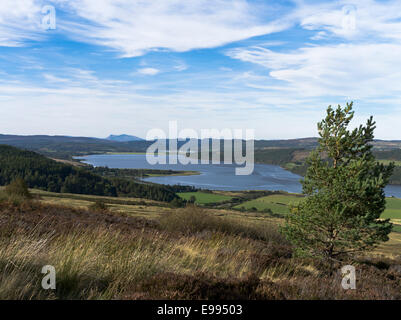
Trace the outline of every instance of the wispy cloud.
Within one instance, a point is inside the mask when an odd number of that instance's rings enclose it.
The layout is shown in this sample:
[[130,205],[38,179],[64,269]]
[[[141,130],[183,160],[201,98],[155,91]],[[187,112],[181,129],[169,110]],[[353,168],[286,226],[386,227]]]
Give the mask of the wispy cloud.
[[[102,136],[116,130],[144,136],[150,127],[163,127],[168,119],[176,117],[187,127],[253,127],[260,138],[287,138],[312,135],[316,132],[314,125],[326,105],[356,100],[361,108],[361,115],[380,114],[378,131],[381,138],[399,138],[401,131],[399,126],[401,98],[401,59],[401,2],[397,0],[376,1],[372,0],[271,1],[249,0],[167,0],[161,1],[115,0],[2,0],[0,6],[0,63],[0,99],[8,108],[0,108],[0,127],[7,132],[24,133],[81,134]],[[57,7],[57,29],[55,33],[44,33],[40,27],[40,9],[47,3]],[[30,124],[21,121],[20,114],[25,114]],[[4,48],[4,46],[26,46],[26,48]]]
[[[401,101],[401,91],[398,85],[401,81],[401,61],[399,57],[401,53],[401,3],[397,1],[380,2],[371,0],[365,1],[354,1],[352,5],[347,1],[334,1],[308,5],[300,1],[294,16],[298,17],[299,23],[302,28],[316,32],[312,39],[314,43],[300,43],[297,48],[286,49],[280,48],[275,49],[262,45],[234,48],[225,52],[231,58],[265,67],[265,74],[274,82],[275,89],[302,97],[319,98],[342,97],[367,102],[372,99],[384,99],[381,101]],[[393,103],[383,105],[383,109],[394,107]],[[259,84],[249,84],[256,88]]]
[[41,3],[44,1],[36,0],[18,0],[12,1],[4,0],[0,2],[0,46],[6,46],[11,47],[22,46],[28,40],[39,40],[43,39],[44,35],[43,29],[41,29],[41,17],[40,15],[42,7]]
[[121,56],[128,57],[140,56],[150,51],[169,50],[179,52],[183,52],[198,48],[209,48],[221,46],[228,43],[280,31],[288,27],[289,21],[282,17],[273,19],[265,14],[269,9],[267,4],[262,6],[260,2],[256,3],[244,0],[219,0],[215,1],[199,0],[188,0],[142,1],[122,0],[118,1],[110,0],[57,0],[56,3],[63,5],[63,9],[75,17],[74,21],[63,21],[59,24],[63,31],[72,38],[109,47],[117,51]]
[[401,40],[401,2],[397,0],[380,1],[374,0],[355,0],[351,1],[343,0],[331,1],[309,4],[303,1],[297,1],[299,5],[294,15],[298,19],[300,24],[303,28],[317,32],[316,37],[319,39],[324,36],[336,36],[351,40],[371,39],[378,40]]
[[153,68],[142,68],[137,70],[138,73],[144,75],[148,75],[152,76],[157,75],[160,71],[159,69]]
[[188,65],[187,64],[183,62],[180,62],[173,67],[175,69],[173,70],[180,71],[178,72],[184,71],[188,69]]
[[340,44],[338,45],[330,45],[310,47],[304,47],[290,52],[275,52],[268,49],[259,47],[235,49],[226,53],[232,58],[261,65],[267,69],[271,78],[282,81],[280,85],[294,91],[301,96],[348,96],[358,98],[367,98],[377,96],[391,96],[395,94],[401,98],[401,92],[398,85],[401,81],[401,62],[399,58],[401,54],[401,45],[395,44]]

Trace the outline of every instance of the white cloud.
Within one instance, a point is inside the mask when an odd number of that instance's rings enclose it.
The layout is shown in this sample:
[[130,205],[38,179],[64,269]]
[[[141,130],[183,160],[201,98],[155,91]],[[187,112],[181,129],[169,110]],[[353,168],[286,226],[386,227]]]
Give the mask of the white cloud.
[[[111,132],[119,131],[146,137],[147,130],[154,128],[167,129],[168,120],[178,120],[180,128],[193,128],[197,130],[204,128],[245,128],[255,129],[257,138],[294,138],[304,136],[312,136],[316,134],[315,124],[324,114],[324,107],[331,103],[344,102],[337,99],[327,101],[318,96],[310,98],[290,92],[283,92],[271,87],[260,89],[243,87],[245,82],[265,83],[264,78],[252,73],[227,74],[222,80],[228,85],[224,90],[214,91],[207,87],[203,89],[185,89],[178,86],[172,91],[154,94],[157,89],[157,82],[148,85],[134,86],[129,82],[98,78],[93,72],[86,70],[77,70],[67,78],[60,76],[66,74],[68,70],[60,70],[57,75],[47,74],[46,79],[54,82],[35,84],[25,82],[11,83],[7,81],[0,81],[0,101],[8,108],[0,108],[0,125],[3,133],[34,134],[60,134],[94,136],[102,137]],[[397,125],[399,119],[390,113],[382,113],[378,123],[378,138],[395,138],[401,135],[401,127]],[[91,74],[89,78],[78,78],[83,74]],[[21,121],[21,113],[30,122]],[[358,112],[364,119],[368,116],[364,112]],[[212,82],[215,76],[209,75]]]
[[[378,131],[380,138],[399,138],[401,131],[397,106],[401,106],[401,62],[399,58],[401,54],[401,1],[354,1],[356,8],[356,27],[344,30],[343,7],[348,1],[332,1],[321,4],[309,4],[299,1],[295,11],[288,10],[283,18],[262,20],[264,11],[244,0],[131,1],[125,0],[55,0],[50,2],[57,5],[66,15],[60,15],[57,26],[59,31],[72,38],[109,47],[125,57],[137,56],[156,50],[188,51],[197,48],[209,48],[251,37],[283,30],[296,23],[315,34],[309,39],[314,45],[298,42],[290,43],[290,37],[270,42],[265,38],[256,46],[238,48],[227,52],[231,58],[255,64],[250,70],[239,69],[231,62],[211,70],[187,72],[158,84],[158,77],[154,77],[151,84],[135,85],[131,82],[102,78],[99,74],[90,70],[70,68],[64,70],[44,69],[39,73],[45,81],[33,85],[22,77],[20,82],[0,81],[0,100],[7,103],[7,108],[0,108],[0,126],[4,132],[24,133],[71,134],[105,136],[108,132],[119,131],[145,136],[149,128],[166,126],[168,120],[180,119],[186,127],[200,128],[221,127],[241,128],[248,127],[254,128],[259,138],[289,138],[316,135],[315,124],[323,115],[325,105],[343,103],[349,99],[357,99],[356,107],[362,107],[361,117],[369,115],[371,106],[376,103],[374,115],[380,110],[391,109],[395,112],[379,112]],[[0,6],[0,45],[22,45],[25,40],[39,40],[46,35],[38,31],[38,11],[45,1],[36,0],[2,0]],[[169,71],[184,71],[188,66],[174,58],[167,63],[153,60],[139,66],[134,75],[157,75],[162,69],[167,78]],[[30,121],[29,127],[20,119],[22,113]],[[282,46],[288,44],[293,48],[283,51]]]
[[42,7],[41,3],[44,1],[38,0],[2,0],[0,3],[0,46],[8,46],[12,47],[17,46],[22,46],[26,40],[38,40],[42,39],[44,34],[43,29],[41,29],[41,18],[42,20],[41,11]]
[[[269,77],[270,83],[263,84],[252,81],[248,82],[250,87],[271,90],[275,90],[287,95],[325,100],[333,98],[346,98],[368,103],[373,100],[383,102],[377,108],[393,109],[401,103],[401,90],[398,85],[401,81],[401,19],[401,1],[392,1],[380,2],[371,0],[351,1],[332,1],[319,4],[313,4],[307,5],[299,0],[297,10],[292,14],[298,19],[301,26],[306,29],[316,31],[312,39],[317,43],[309,44],[301,43],[297,49],[285,50],[279,48],[274,50],[263,45],[237,48],[225,52],[232,58],[266,67],[266,73]],[[348,20],[355,16],[355,28],[348,28],[353,23]],[[318,42],[322,39],[326,42]]]
[[301,48],[297,50],[288,52],[275,52],[268,49],[259,47],[235,49],[227,53],[230,57],[261,65],[269,69],[269,75],[274,79],[282,81],[281,86],[295,91],[301,96],[352,96],[356,98],[365,98],[381,96],[397,96],[401,99],[401,92],[399,86],[401,82],[401,45],[395,44],[341,44],[337,45],[331,45]]
[[183,62],[179,62],[178,64],[174,66],[174,70],[179,71],[179,72],[187,70],[188,68],[187,64],[186,64]]
[[137,72],[144,75],[152,75],[150,76],[157,75],[160,71],[160,70],[155,68],[141,68],[140,70],[139,68]]
[[181,52],[187,51],[197,48],[206,48],[217,47],[232,42],[283,30],[290,24],[282,18],[276,21],[265,15],[269,10],[262,10],[260,6],[246,0],[218,0],[214,1],[202,0],[169,0],[161,1],[103,0],[57,0],[59,4],[63,6],[64,10],[71,11],[73,15],[80,18],[73,21],[64,21],[57,24],[70,36],[85,42],[89,42],[109,47],[115,50],[125,57],[140,56],[149,51],[166,50]]
[[43,76],[48,82],[53,83],[63,83],[70,82],[70,79],[58,77],[52,74],[47,74],[46,72]]
[[301,26],[306,29],[318,31],[316,35],[312,39],[319,40],[323,36],[330,35],[340,37],[351,40],[360,39],[374,39],[401,40],[401,2],[397,0],[378,1],[372,0],[341,0],[337,1],[330,1],[318,4],[307,4],[307,2],[299,1],[299,5],[294,15],[299,21]]
[[289,22],[282,19],[276,21],[262,12],[268,11],[266,3],[262,7],[246,0],[185,0],[143,1],[137,0],[1,0],[0,5],[0,46],[23,46],[27,40],[41,40],[46,38],[46,33],[41,27],[43,15],[40,10],[46,5],[53,5],[64,14],[57,15],[57,32],[62,33],[68,37],[84,42],[93,43],[111,48],[124,57],[140,56],[150,51],[169,50],[181,52],[187,51],[197,48],[206,48],[217,47],[228,43],[282,30],[289,26]]

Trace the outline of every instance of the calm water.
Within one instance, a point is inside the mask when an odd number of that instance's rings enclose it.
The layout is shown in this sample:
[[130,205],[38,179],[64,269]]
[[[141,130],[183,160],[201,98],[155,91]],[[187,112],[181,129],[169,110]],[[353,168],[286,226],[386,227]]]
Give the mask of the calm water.
[[[235,165],[215,164],[204,165],[200,164],[194,165],[183,165],[179,164],[175,165],[150,165],[146,160],[146,155],[142,154],[134,155],[92,155],[78,158],[83,160],[83,162],[96,166],[106,166],[110,168],[152,169],[196,171],[200,171],[200,175],[152,177],[143,180],[163,184],[171,184],[190,185],[199,188],[215,190],[280,190],[293,193],[299,193],[302,189],[299,181],[302,177],[285,170],[278,166],[262,164],[255,164],[253,175],[245,176],[235,176]],[[386,189],[386,195],[401,198],[401,186],[388,186]]]

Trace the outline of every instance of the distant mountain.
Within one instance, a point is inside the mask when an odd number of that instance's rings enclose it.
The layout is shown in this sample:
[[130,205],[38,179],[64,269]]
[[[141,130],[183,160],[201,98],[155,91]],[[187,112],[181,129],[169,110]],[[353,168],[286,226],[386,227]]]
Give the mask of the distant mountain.
[[38,135],[29,136],[9,135],[0,134],[0,145],[3,144],[14,146],[18,148],[34,151],[51,158],[72,160],[72,156],[77,156],[91,154],[101,154],[109,152],[145,152],[148,146],[153,143],[142,140],[122,142],[110,140],[94,138],[82,137],[54,136]]
[[[21,149],[31,150],[51,158],[71,160],[73,156],[81,156],[91,154],[102,154],[110,152],[116,153],[135,152],[146,152],[147,148],[154,143],[151,141],[147,141],[134,136],[122,135],[118,136],[112,135],[107,139],[103,139],[84,137],[56,136],[38,135],[25,136],[17,135],[8,135],[0,134],[0,144],[11,145]],[[263,152],[266,158],[269,150],[278,149],[300,149],[309,150],[317,147],[317,138],[303,138],[299,139],[279,140],[255,140],[255,152]],[[375,151],[388,151],[397,149],[401,149],[401,141],[395,141],[375,140],[373,143]],[[129,137],[136,140],[120,141],[115,139]],[[285,151],[278,150],[276,153],[280,157],[284,155]],[[178,147],[180,147],[187,141],[178,141]],[[268,157],[275,157],[273,153]],[[223,140],[220,145],[223,146]]]
[[121,135],[111,135],[105,139],[107,140],[121,142],[138,141],[144,141],[144,139],[134,136],[123,134]]
[[318,138],[312,137],[306,137],[308,138],[289,139],[283,140],[285,139],[273,140],[255,140],[255,148],[259,149],[280,148],[301,148],[312,149],[318,146]]

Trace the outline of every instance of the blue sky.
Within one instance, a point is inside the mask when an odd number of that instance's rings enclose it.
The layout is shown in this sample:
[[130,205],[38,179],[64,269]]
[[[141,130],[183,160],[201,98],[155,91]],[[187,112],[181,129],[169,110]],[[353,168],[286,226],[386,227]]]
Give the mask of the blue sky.
[[[316,136],[316,122],[323,117],[327,105],[344,104],[352,99],[355,103],[356,122],[362,122],[372,114],[377,122],[376,138],[401,140],[401,1],[383,0],[330,1],[174,0],[149,1],[121,0],[2,0],[0,6],[0,133],[15,134],[43,134],[104,137],[110,134],[125,133],[145,137],[149,129],[157,128],[168,129],[168,120],[177,120],[179,129],[254,129],[256,138],[271,139]],[[43,29],[42,19],[47,15],[41,11],[45,5],[53,5],[56,11],[56,30]]]

